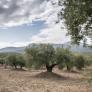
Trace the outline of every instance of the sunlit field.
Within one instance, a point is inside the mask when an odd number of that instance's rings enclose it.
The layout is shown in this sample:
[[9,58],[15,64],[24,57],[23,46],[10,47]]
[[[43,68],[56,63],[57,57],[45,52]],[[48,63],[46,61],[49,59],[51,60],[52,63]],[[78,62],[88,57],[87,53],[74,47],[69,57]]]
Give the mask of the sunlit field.
[[2,67],[0,67],[0,92],[92,92],[92,67],[87,68],[85,71],[75,72],[71,72],[71,73],[63,71],[61,71],[56,68],[53,71],[53,73],[48,73],[44,71],[46,70],[32,70],[20,71],[5,69]]

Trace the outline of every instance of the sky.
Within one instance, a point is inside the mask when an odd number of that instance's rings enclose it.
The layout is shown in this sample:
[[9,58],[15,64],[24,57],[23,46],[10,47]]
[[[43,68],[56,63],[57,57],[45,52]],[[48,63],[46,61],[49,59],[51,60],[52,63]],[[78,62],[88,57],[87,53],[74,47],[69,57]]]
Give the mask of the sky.
[[57,7],[59,6],[57,4],[58,0],[0,0],[0,48],[15,46],[14,47],[26,46],[31,43],[58,43],[56,44],[64,43],[70,41],[70,37],[66,36],[66,30],[62,20],[60,23],[56,24],[56,21],[58,21],[57,14],[60,11],[61,7]]

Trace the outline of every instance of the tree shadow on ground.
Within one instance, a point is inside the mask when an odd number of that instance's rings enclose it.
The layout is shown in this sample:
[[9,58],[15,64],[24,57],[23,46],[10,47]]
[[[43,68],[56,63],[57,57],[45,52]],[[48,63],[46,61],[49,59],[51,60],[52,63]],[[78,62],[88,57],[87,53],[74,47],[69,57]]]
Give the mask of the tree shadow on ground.
[[63,80],[72,80],[72,78],[63,76],[59,74],[52,72],[42,72],[33,76],[35,78],[48,79]]

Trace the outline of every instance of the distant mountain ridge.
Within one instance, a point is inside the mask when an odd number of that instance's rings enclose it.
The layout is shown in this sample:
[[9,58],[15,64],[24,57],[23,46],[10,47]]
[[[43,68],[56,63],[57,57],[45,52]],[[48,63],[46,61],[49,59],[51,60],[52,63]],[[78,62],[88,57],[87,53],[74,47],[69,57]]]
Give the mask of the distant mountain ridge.
[[26,47],[8,47],[0,49],[1,54],[2,53],[9,52],[21,53],[24,52],[25,48]]
[[[92,53],[92,48],[87,47],[83,47],[83,45],[81,43],[78,47],[78,45],[74,45],[69,42],[62,44],[53,44],[52,43],[53,47],[57,48],[58,47],[65,48],[69,48],[71,51],[76,52],[88,53],[88,52]],[[26,47],[8,47],[0,49],[0,53],[11,52],[19,53],[23,53]],[[32,46],[32,44],[29,45]]]

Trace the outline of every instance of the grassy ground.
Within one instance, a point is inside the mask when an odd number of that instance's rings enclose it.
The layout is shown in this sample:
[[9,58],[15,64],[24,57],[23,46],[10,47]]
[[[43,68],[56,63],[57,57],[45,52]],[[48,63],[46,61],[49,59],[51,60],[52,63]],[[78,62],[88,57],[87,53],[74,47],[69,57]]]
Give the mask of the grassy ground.
[[48,73],[44,71],[40,70],[39,71],[35,70],[29,71],[17,71],[6,69],[0,68],[0,92],[92,92],[92,85],[91,78],[92,74],[91,76],[90,74],[92,70],[92,66],[91,68],[87,68],[85,71],[84,73],[84,71],[77,73],[68,73],[60,71],[56,69],[53,72],[55,73]]

